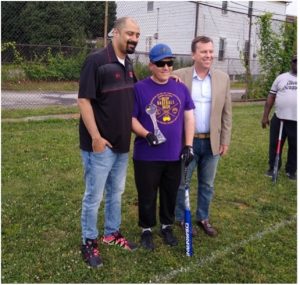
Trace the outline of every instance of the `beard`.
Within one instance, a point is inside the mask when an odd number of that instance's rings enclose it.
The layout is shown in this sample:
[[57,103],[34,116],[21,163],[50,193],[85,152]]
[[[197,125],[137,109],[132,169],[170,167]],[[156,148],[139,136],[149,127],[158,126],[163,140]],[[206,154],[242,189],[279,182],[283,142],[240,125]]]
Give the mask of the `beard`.
[[137,42],[132,41],[128,41],[126,46],[126,50],[127,54],[133,54],[135,51],[136,45],[137,47]]

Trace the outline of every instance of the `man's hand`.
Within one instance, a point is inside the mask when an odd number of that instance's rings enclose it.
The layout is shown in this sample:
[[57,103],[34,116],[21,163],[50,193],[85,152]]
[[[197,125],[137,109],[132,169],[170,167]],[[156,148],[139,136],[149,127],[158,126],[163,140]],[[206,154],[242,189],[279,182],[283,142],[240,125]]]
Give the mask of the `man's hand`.
[[194,158],[194,156],[193,147],[189,145],[187,145],[182,149],[181,156],[181,160],[184,161],[186,166],[190,164],[190,163]]
[[174,74],[171,74],[170,77],[171,78],[175,80],[177,82],[183,83],[183,82],[180,77]]
[[219,152],[220,155],[223,156],[227,154],[229,146],[228,148],[228,145],[220,145]]
[[158,141],[157,137],[152,133],[150,132],[146,135],[146,139],[149,145],[152,146],[156,146],[158,145]]
[[96,137],[98,138],[93,138],[92,140],[92,144],[93,152],[101,153],[102,152],[105,150],[106,145],[110,147],[111,149],[112,147],[112,146],[108,141],[101,137]]
[[268,118],[263,118],[261,122],[262,128],[266,128],[267,126],[267,125],[271,124],[270,123]]

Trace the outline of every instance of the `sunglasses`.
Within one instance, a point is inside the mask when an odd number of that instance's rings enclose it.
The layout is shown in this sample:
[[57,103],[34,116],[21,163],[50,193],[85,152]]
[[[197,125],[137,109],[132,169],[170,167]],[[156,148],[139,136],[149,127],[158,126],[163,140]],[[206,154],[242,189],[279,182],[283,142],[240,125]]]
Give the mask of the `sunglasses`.
[[297,59],[293,59],[292,61],[293,63],[297,63]]
[[164,67],[166,64],[168,67],[172,67],[174,62],[172,61],[156,61],[158,62],[153,62],[153,64],[154,64],[158,67]]

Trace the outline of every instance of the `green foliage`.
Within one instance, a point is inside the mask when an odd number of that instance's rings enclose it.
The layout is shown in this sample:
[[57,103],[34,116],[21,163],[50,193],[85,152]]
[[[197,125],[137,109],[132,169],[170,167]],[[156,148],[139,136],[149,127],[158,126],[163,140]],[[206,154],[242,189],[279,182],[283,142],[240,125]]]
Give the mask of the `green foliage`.
[[[2,21],[2,41],[13,41],[24,44],[43,44],[66,45],[73,45],[82,46],[87,38],[92,39],[99,37],[103,37],[104,25],[104,13],[105,1],[33,1],[19,2],[1,1]],[[112,1],[108,1],[108,31],[112,28],[114,20],[116,19],[116,4]]]
[[4,42],[1,46],[1,52],[5,52],[8,51],[12,53],[13,61],[16,64],[20,64],[23,60],[22,56],[20,54],[16,48],[16,42],[12,41],[13,42]]
[[[85,9],[86,9],[88,13],[88,17],[87,19],[85,28],[86,34],[90,39],[94,39],[99,37],[103,37],[103,32],[105,16],[105,1],[96,1],[98,2],[91,1],[87,1],[85,4]],[[114,22],[116,19],[116,3],[112,1],[108,1],[108,15],[109,13],[108,22],[108,33],[112,27]]]
[[151,75],[151,73],[147,64],[139,63],[141,62],[137,61],[134,64],[134,70],[136,75],[139,81],[140,80],[145,79],[147,77]]
[[26,35],[30,44],[43,44],[66,45],[72,45],[77,38],[84,38],[83,34],[84,30],[84,22],[87,17],[87,12],[81,2],[77,3],[73,2],[55,1],[52,2],[42,1],[32,2],[28,2],[25,9],[22,11],[21,16],[24,32]]
[[35,54],[34,60],[31,62],[25,61],[20,55],[16,48],[16,44],[14,42],[2,43],[2,51],[11,50],[13,54],[14,64],[3,68],[2,73],[3,76],[2,81],[19,81],[22,74],[22,80],[26,79],[29,80],[48,80],[78,80],[80,76],[80,72],[82,64],[87,54],[87,48],[82,49],[75,55],[71,57],[66,57],[60,52],[54,55],[52,53],[51,48],[48,48],[47,52],[39,56]]
[[28,41],[26,41],[26,36],[23,31],[22,27],[21,16],[22,11],[24,10],[28,2],[29,1],[1,1],[1,38],[2,42],[5,41],[16,41],[20,43],[24,43]]
[[72,57],[67,58],[61,53],[56,54],[55,56],[51,54],[51,50],[49,47],[47,52],[48,53],[39,58],[37,56],[33,63],[25,63],[22,65],[25,72],[27,78],[31,80],[78,80],[80,75],[80,70],[87,53],[85,49],[80,52],[76,55]]
[[51,54],[51,50],[49,47],[47,53],[40,57],[36,57],[33,62],[26,62],[22,64],[27,79],[32,80],[68,80],[78,80],[80,75],[80,70],[83,62],[86,56],[86,50],[84,50],[72,57],[66,57],[61,53],[56,54],[55,56]]
[[[140,248],[132,253],[116,247],[99,244],[104,266],[96,270],[89,269],[82,260],[80,249],[80,214],[84,186],[82,166],[78,145],[78,120],[50,120],[35,122],[6,123],[2,121],[2,177],[1,200],[2,205],[1,220],[2,224],[1,261],[1,279],[2,283],[130,283],[198,283],[202,284],[229,283],[279,283],[297,283],[297,183],[287,179],[282,168],[277,184],[273,185],[270,179],[263,175],[267,167],[268,145],[268,131],[258,127],[263,109],[261,105],[233,106],[233,123],[232,141],[228,155],[220,159],[215,182],[215,193],[211,208],[211,217],[213,224],[219,231],[218,237],[212,239],[198,229],[199,235],[194,238],[194,256],[190,258],[184,256],[184,236],[182,230],[175,226],[174,232],[180,243],[175,247],[167,247],[158,235],[159,225],[152,228],[156,250],[150,253]],[[138,225],[137,194],[134,181],[133,162],[129,159],[125,193],[122,197],[122,231],[127,238],[138,243],[141,231]],[[191,204],[194,223],[196,200],[196,172],[191,183]],[[103,232],[104,203],[100,206],[98,227],[100,236]],[[283,152],[283,163],[286,159],[286,146]]]
[[282,68],[280,73],[284,72],[290,68],[290,64],[292,56],[297,53],[297,23],[290,23],[286,22],[282,25],[281,30],[281,34],[283,35],[282,42],[282,49],[280,49],[280,57],[282,61],[282,65],[281,66]]
[[281,73],[286,72],[290,69],[290,65],[292,56],[297,50],[296,44],[297,42],[297,23],[286,23],[282,24],[278,32],[275,32],[272,26],[272,14],[266,12],[266,14],[258,18],[258,22],[260,29],[258,34],[260,41],[260,48],[258,52],[258,56],[261,70],[260,77],[256,80],[250,79],[248,87],[250,98],[262,98],[267,96],[271,86],[276,77]]

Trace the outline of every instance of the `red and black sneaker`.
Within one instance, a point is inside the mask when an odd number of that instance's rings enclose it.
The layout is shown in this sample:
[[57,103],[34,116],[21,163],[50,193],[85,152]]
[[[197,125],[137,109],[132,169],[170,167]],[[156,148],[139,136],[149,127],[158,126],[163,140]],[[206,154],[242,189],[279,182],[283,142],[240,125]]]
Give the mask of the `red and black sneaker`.
[[98,247],[98,243],[97,239],[86,239],[86,240],[85,244],[82,244],[81,249],[84,261],[90,266],[94,268],[101,267],[103,264]]
[[137,249],[137,245],[134,243],[129,241],[118,231],[108,236],[103,236],[102,239],[102,243],[109,245],[117,245],[127,250],[133,251],[133,250]]

